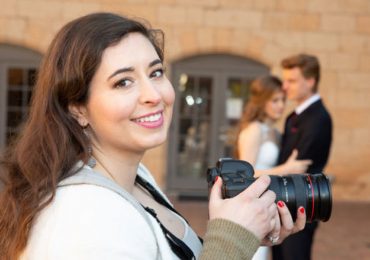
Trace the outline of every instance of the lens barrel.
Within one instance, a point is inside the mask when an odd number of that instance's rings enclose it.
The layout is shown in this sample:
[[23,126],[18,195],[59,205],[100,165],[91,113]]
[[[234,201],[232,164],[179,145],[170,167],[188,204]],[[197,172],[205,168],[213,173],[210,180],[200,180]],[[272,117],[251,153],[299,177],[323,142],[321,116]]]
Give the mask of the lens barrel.
[[271,183],[269,189],[276,193],[276,201],[283,200],[287,206],[294,220],[296,219],[298,207],[302,206],[305,208],[307,217],[307,222],[310,222],[318,220],[325,221],[329,220],[331,215],[332,203],[331,188],[329,179],[323,173],[319,173],[315,174],[291,174],[283,176],[278,176],[270,175],[271,179]]

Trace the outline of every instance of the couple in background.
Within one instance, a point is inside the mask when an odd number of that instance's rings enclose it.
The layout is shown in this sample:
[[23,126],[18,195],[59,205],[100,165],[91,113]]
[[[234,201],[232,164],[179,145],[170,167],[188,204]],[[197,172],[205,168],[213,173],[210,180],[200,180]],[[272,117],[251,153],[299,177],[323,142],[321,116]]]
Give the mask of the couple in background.
[[[320,78],[320,67],[318,59],[310,55],[300,54],[284,59],[281,64],[283,69],[283,82],[278,78],[271,75],[258,78],[251,83],[250,99],[246,106],[241,120],[237,143],[236,155],[239,159],[248,161],[254,166],[257,176],[264,174],[273,174],[280,175],[296,173],[321,173],[327,162],[332,138],[332,121],[318,93],[318,86]],[[317,227],[317,222],[307,224],[304,230],[290,237],[280,245],[273,247],[273,260],[290,259],[311,259],[311,250],[314,233]],[[298,107],[287,117],[283,135],[275,128],[275,123],[282,117],[285,107],[285,98],[294,101]],[[268,259],[268,247],[260,247],[252,259]]]

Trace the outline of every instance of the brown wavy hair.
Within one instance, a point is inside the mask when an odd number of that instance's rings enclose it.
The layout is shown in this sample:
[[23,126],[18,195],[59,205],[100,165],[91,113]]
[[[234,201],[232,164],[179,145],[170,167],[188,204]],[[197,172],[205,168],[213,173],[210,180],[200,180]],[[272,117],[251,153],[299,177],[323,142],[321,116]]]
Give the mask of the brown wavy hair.
[[48,49],[40,68],[31,103],[30,113],[21,133],[12,145],[7,148],[0,161],[0,168],[4,186],[0,196],[0,259],[9,260],[17,259],[26,246],[31,227],[36,215],[40,211],[52,201],[59,181],[75,173],[71,170],[78,160],[87,161],[89,142],[78,123],[68,110],[70,104],[86,104],[89,96],[89,85],[101,61],[102,54],[106,48],[118,43],[126,35],[135,31],[147,37],[153,45],[161,60],[163,60],[163,35],[162,31],[150,29],[145,23],[110,13],[95,13],[74,20],[65,25],[57,34]]
[[240,132],[248,126],[251,122],[258,121],[262,122],[265,117],[265,106],[267,102],[272,96],[275,92],[283,91],[282,86],[282,82],[278,77],[271,75],[267,75],[255,79],[251,84],[250,89],[250,93],[249,98],[246,104],[245,104],[242,116],[239,122],[239,124],[234,152],[234,156],[239,159],[239,154],[238,147],[237,143]]

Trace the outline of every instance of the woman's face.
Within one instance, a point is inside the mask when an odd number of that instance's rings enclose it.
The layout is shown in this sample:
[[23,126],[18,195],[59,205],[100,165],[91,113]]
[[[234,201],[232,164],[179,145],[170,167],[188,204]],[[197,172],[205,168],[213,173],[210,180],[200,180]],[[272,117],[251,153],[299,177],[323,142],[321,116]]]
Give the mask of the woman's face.
[[130,152],[141,153],[148,149],[162,144],[166,139],[172,115],[173,105],[175,97],[173,87],[165,75],[163,65],[151,42],[140,33],[130,33],[117,44],[107,48],[103,53],[101,62],[91,82],[88,103],[80,110],[89,125],[93,145],[104,151],[109,153],[113,152],[124,153]]
[[265,113],[267,118],[273,121],[275,121],[279,120],[282,116],[284,112],[285,106],[285,94],[281,91],[275,91],[265,105]]

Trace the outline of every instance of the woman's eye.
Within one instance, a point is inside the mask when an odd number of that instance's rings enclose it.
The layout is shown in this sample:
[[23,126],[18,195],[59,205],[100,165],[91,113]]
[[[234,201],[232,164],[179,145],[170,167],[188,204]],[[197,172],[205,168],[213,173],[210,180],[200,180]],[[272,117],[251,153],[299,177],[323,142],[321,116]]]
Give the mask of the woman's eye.
[[155,71],[151,73],[151,77],[156,78],[162,77],[164,73],[164,70],[162,69],[159,69],[155,70]]
[[128,79],[122,79],[115,83],[115,87],[126,87],[132,83],[132,81]]

